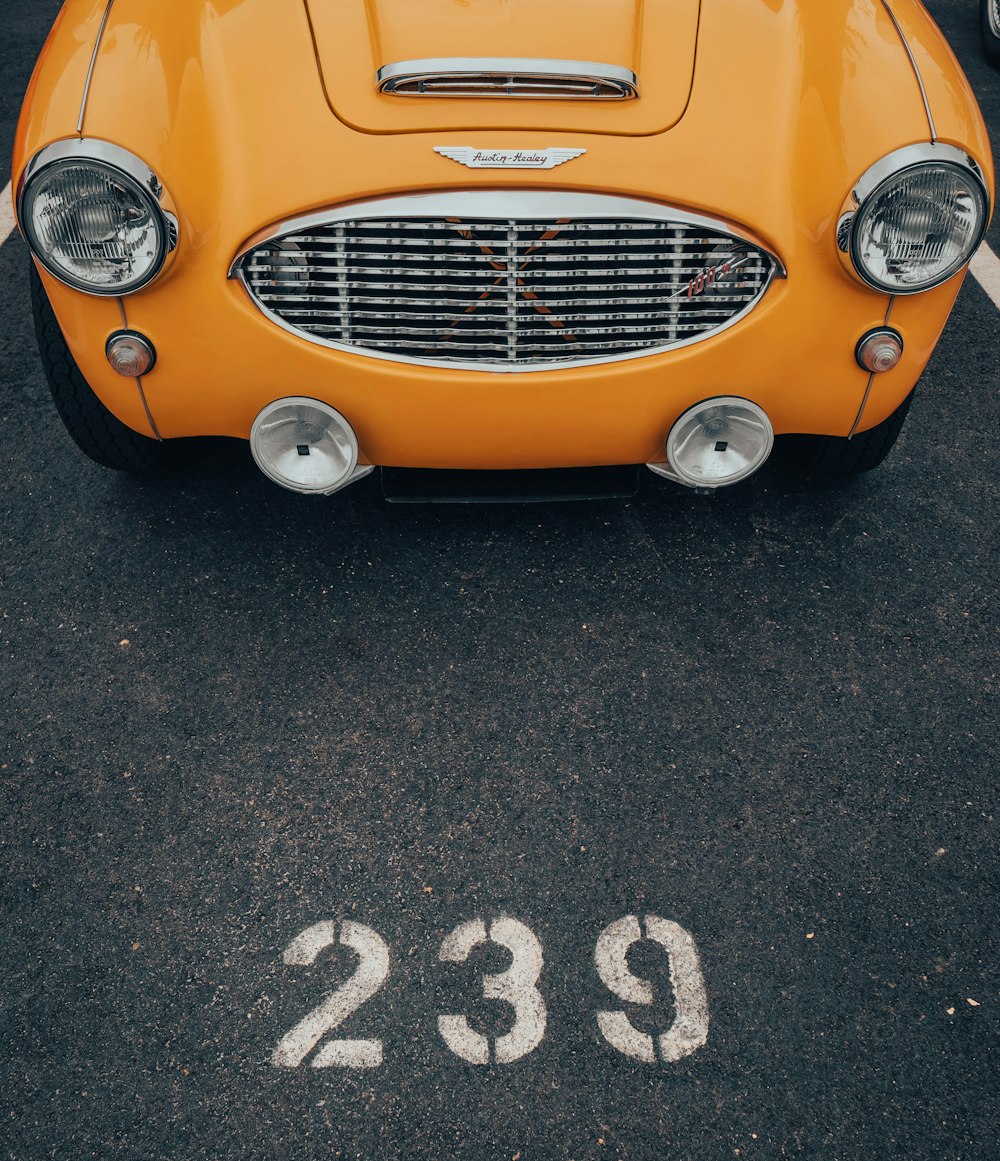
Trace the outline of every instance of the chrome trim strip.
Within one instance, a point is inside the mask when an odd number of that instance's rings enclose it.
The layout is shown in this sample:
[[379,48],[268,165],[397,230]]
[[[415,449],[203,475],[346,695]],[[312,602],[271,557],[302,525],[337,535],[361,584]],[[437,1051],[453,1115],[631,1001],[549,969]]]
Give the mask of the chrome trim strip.
[[163,438],[158,429],[148,402],[142,377],[137,377],[135,381],[145,413],[155,438],[159,442],[164,442]]
[[[568,370],[648,357],[711,339],[736,325],[760,304],[775,279],[787,279],[787,271],[779,256],[742,228],[717,219],[634,198],[560,191],[500,190],[479,190],[459,192],[407,195],[346,204],[286,220],[253,237],[238,251],[227,276],[240,282],[253,305],[284,331],[312,344],[356,356],[407,365],[431,366],[449,370],[515,374]],[[625,217],[675,223],[719,232],[747,244],[771,258],[772,267],[767,279],[754,300],[718,328],[671,343],[622,354],[529,365],[515,365],[477,361],[421,359],[336,342],[292,326],[265,305],[252,290],[242,266],[243,259],[259,247],[288,235],[339,222],[389,216],[395,219],[410,217],[460,217],[466,220],[508,218],[560,217],[616,220]]]
[[[638,78],[631,69],[599,62],[534,58],[428,58],[390,63],[379,68],[376,77],[379,92],[388,95],[446,97],[457,99],[493,97],[509,97],[535,99],[619,100],[636,98],[639,94]],[[539,81],[573,81],[608,87],[616,91],[611,94],[592,93],[565,94],[494,91],[482,93],[436,91],[428,92],[397,92],[398,86],[409,83],[434,82],[453,78],[472,81],[479,79],[500,81],[506,79],[512,88],[516,77]]]
[[[157,426],[147,399],[142,377],[136,377],[134,381],[138,390],[141,402],[152,432],[156,440],[162,443],[163,438]],[[129,329],[124,299],[119,296],[117,300],[123,329]]]
[[[855,421],[847,437],[849,439],[853,438],[857,433],[871,394],[876,376],[876,372],[871,372],[866,387]],[[896,299],[893,295],[889,300],[883,324],[884,328],[888,329]]]
[[81,135],[83,130],[85,114],[98,55],[114,1],[109,0],[101,21],[86,77],[80,108],[76,132]]
[[910,61],[913,72],[919,87],[929,127],[931,142],[935,143],[937,139],[936,128],[929,100],[920,70],[916,62],[914,54],[890,5],[889,0],[882,0],[882,5],[893,24]]

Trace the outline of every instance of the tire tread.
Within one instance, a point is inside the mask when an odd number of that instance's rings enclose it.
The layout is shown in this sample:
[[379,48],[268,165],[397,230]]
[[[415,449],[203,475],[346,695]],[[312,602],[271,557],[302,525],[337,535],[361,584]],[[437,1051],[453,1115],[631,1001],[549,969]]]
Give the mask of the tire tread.
[[37,270],[32,266],[30,275],[32,308],[37,344],[44,372],[57,410],[70,436],[85,455],[102,466],[137,476],[161,475],[165,467],[165,448],[161,443],[134,431],[119,420],[103,405],[83,376],[66,343]]
[[905,421],[914,395],[912,390],[896,411],[875,427],[849,437],[806,435],[789,435],[781,437],[781,454],[786,463],[803,474],[815,477],[842,478],[864,473],[878,467],[886,458],[895,444]]

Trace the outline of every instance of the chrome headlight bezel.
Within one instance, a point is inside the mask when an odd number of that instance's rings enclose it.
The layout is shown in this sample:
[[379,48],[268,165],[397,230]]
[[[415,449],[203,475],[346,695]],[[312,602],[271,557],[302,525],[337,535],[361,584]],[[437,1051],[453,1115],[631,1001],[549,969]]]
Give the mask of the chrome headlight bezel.
[[[844,204],[837,228],[837,247],[843,263],[851,274],[873,289],[892,295],[918,294],[942,285],[965,267],[983,239],[989,223],[991,206],[990,190],[981,167],[971,156],[956,147],[937,142],[909,145],[893,152],[871,166],[854,186]],[[978,200],[979,220],[966,245],[957,257],[931,277],[920,283],[902,283],[880,278],[867,267],[860,252],[861,227],[880,198],[889,192],[900,179],[921,169],[953,170],[964,178],[970,190]]]
[[[17,219],[22,233],[33,255],[55,279],[77,291],[100,297],[119,297],[132,294],[148,286],[163,273],[177,248],[179,237],[178,218],[174,204],[163,184],[146,163],[122,147],[96,139],[72,139],[58,142],[44,148],[32,157],[19,179],[16,194]],[[71,167],[91,168],[95,173],[111,177],[140,202],[149,213],[156,235],[156,255],[139,276],[123,282],[105,283],[90,281],[73,273],[47,253],[34,227],[31,211],[32,192],[38,190],[40,181],[59,169]]]

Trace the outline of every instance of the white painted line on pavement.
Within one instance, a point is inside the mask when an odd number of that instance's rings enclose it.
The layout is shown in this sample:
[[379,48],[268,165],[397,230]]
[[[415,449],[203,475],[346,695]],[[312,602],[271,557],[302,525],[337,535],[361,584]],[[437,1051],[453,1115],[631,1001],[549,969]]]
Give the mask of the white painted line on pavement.
[[1000,260],[985,241],[973,257],[970,266],[970,271],[1000,311]]
[[0,194],[0,247],[4,243],[17,226],[13,211],[12,190],[11,184],[9,182]]

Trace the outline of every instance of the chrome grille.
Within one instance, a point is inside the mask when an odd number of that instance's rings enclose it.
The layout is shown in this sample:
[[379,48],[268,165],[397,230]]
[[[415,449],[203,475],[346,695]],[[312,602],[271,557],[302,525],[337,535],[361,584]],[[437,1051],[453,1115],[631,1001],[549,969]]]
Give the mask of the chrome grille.
[[631,70],[617,66],[588,62],[507,58],[493,59],[448,58],[400,62],[381,67],[377,76],[379,92],[391,95],[464,98],[505,97],[543,99],[629,99],[638,96],[638,80]]
[[[734,323],[758,301],[779,269],[771,255],[747,241],[663,207],[656,218],[543,215],[504,217],[368,214],[330,221],[311,220],[249,250],[235,268],[262,309],[287,328],[311,340],[369,355],[430,364],[469,364],[489,370],[526,370],[627,358],[697,341]],[[520,195],[519,200],[577,207],[609,202],[642,208],[645,203],[579,194]],[[485,198],[501,202],[505,195],[471,193],[413,198],[412,203],[436,201],[458,208]]]

